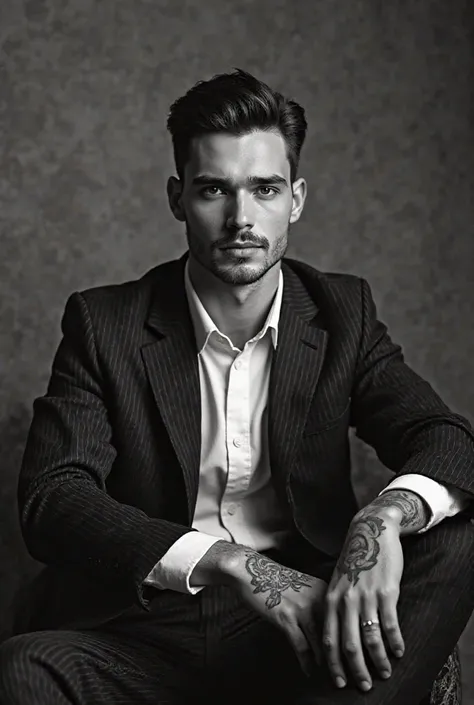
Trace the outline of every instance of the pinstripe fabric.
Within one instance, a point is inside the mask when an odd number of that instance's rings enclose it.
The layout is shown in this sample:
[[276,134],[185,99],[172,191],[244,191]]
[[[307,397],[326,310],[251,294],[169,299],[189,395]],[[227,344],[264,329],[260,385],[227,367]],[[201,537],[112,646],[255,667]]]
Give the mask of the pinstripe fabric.
[[[47,669],[67,694],[82,688],[88,699],[51,695],[47,703],[132,702],[134,669],[142,673],[139,702],[176,702],[176,682],[184,679],[165,659],[189,645],[189,663],[214,664],[211,681],[223,684],[230,674],[223,666],[223,682],[216,675],[216,658],[225,643],[237,645],[235,654],[252,655],[252,644],[261,644],[250,663],[274,672],[277,662],[288,683],[293,681],[270,647],[279,641],[273,633],[267,643],[272,658],[266,662],[254,615],[240,612],[222,629],[233,598],[224,592],[203,591],[204,598],[179,605],[181,625],[169,631],[162,662],[156,641],[167,629],[154,623],[172,614],[175,597],[164,590],[150,603],[144,596],[141,582],[174,541],[190,529],[199,478],[200,406],[196,348],[183,285],[184,258],[156,267],[139,281],[72,294],[62,321],[63,337],[54,361],[47,394],[37,400],[20,476],[18,493],[23,534],[31,555],[48,564],[35,585],[36,602],[21,602],[19,629],[62,628],[55,636],[48,632],[7,642],[3,648],[4,679],[23,682],[28,668],[30,687],[39,691]],[[301,548],[301,569],[319,566],[322,578],[340,550],[356,505],[351,485],[347,432],[351,423],[362,438],[372,444],[386,465],[399,473],[418,472],[473,493],[473,433],[466,420],[450,412],[431,388],[404,364],[400,348],[392,343],[377,316],[367,283],[353,276],[322,274],[299,261],[283,261],[284,288],[278,344],[271,371],[269,407],[270,467],[282,510],[294,521],[296,542]],[[405,590],[404,620],[422,654],[414,662],[426,691],[458,637],[472,609],[472,572],[466,575],[466,564],[472,565],[472,526],[463,516],[414,539],[412,592]],[[130,628],[110,649],[117,649],[117,668],[123,676],[112,694],[110,678],[100,677],[94,655],[109,653],[109,640],[100,641],[100,634],[118,629],[120,624]],[[159,667],[150,677],[143,649],[133,641],[137,628]],[[22,700],[0,699],[4,704],[39,702],[23,691]],[[443,625],[435,618],[450,608],[450,621]],[[409,702],[395,699],[393,680],[385,702]],[[436,563],[422,563],[425,550],[432,558],[441,550]],[[440,549],[439,537],[451,537],[446,550]],[[424,627],[413,629],[413,609]],[[353,694],[352,703],[376,702]],[[68,666],[81,653],[80,666]],[[330,702],[321,695],[314,702]]]
[[[387,682],[374,677],[374,690],[364,695],[350,683],[346,690],[335,690],[325,668],[316,669],[311,680],[304,677],[283,633],[242,604],[234,590],[223,586],[209,588],[195,596],[165,591],[163,600],[153,604],[149,612],[126,614],[96,629],[43,631],[14,637],[0,646],[0,705],[136,705],[189,705],[197,703],[209,705],[355,705],[418,705],[456,642],[472,610],[474,598],[474,565],[472,561],[474,529],[466,518],[459,516],[443,522],[427,533],[404,538],[405,567],[398,610],[407,649],[402,660],[392,660],[393,675]],[[290,556],[274,554],[274,559],[299,567],[293,552]],[[312,573],[319,574],[318,566],[313,565]]]
[[[196,347],[183,284],[185,257],[162,265],[135,282],[95,289],[70,296],[63,319],[63,338],[55,358],[47,394],[37,400],[19,481],[19,499],[22,531],[31,555],[51,566],[40,580],[55,607],[55,625],[94,625],[133,605],[148,609],[142,590],[142,581],[174,541],[190,529],[197,493],[200,451],[200,403]],[[450,412],[430,387],[405,365],[399,347],[391,342],[382,323],[378,323],[368,285],[355,276],[320,273],[303,263],[287,259],[283,264],[284,285],[279,338],[270,378],[269,433],[271,469],[282,510],[292,518],[298,530],[312,545],[330,557],[338,555],[356,505],[351,483],[347,432],[351,422],[363,439],[372,444],[384,462],[398,472],[424,472],[433,479],[449,482],[469,492],[474,490],[474,447],[472,430],[464,419]]]

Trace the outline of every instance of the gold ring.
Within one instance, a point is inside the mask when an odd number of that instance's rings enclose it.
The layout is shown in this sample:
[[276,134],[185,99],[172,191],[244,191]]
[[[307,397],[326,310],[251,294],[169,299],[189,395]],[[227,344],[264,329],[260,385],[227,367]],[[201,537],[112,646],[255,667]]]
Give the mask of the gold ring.
[[373,626],[377,626],[379,625],[379,621],[377,620],[364,620],[366,621],[362,621],[361,626],[363,629],[370,628]]

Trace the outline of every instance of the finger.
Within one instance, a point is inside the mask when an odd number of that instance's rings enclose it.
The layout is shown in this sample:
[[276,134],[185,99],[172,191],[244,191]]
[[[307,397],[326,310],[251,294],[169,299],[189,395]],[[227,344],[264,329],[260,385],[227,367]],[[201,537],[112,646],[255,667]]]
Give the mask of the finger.
[[399,658],[404,654],[405,647],[403,638],[399,624],[397,610],[397,606],[399,591],[395,591],[391,596],[385,596],[379,600],[379,610],[383,632],[388,642],[390,649],[395,656]]
[[342,660],[342,656],[340,648],[339,631],[338,598],[337,594],[326,594],[325,606],[326,604],[322,633],[322,646],[325,658],[331,675],[337,687],[343,687],[347,684],[347,679]]
[[363,614],[360,626],[362,642],[367,650],[372,662],[382,678],[389,678],[391,675],[391,665],[387,655],[382,635],[382,631],[378,616],[377,608],[373,603],[369,605],[366,601],[360,612]]
[[318,666],[322,666],[322,655],[320,642],[321,638],[320,629],[312,618],[301,624],[301,628],[311,649],[313,658]]
[[346,593],[343,600],[343,614],[341,620],[341,634],[342,648],[350,669],[359,687],[364,691],[368,691],[372,686],[372,679],[367,666],[363,652],[360,629],[360,604],[357,598],[353,597],[350,593]]
[[288,638],[302,669],[306,676],[310,677],[314,671],[313,653],[309,643],[302,629],[296,624],[290,626],[286,626],[285,631],[287,638]]

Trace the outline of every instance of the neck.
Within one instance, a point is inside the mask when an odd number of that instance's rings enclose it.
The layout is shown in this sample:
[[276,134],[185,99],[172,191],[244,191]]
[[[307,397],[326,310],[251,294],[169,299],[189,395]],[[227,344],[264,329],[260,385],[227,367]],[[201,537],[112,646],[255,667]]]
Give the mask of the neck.
[[258,333],[263,326],[274,299],[278,287],[281,262],[277,263],[256,282],[238,286],[225,283],[204,267],[190,254],[189,259],[189,275],[193,286],[201,302],[218,329],[230,339],[236,347],[242,348],[244,344]]

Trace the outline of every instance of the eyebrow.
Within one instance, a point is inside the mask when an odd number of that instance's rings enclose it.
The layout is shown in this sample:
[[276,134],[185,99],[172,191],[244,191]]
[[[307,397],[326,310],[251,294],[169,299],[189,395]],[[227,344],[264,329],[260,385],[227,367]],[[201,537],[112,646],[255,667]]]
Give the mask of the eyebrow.
[[[266,185],[270,184],[275,185],[279,184],[283,185],[287,185],[287,181],[283,176],[276,174],[272,174],[267,176],[250,176],[245,180],[247,185],[253,186]],[[209,174],[202,174],[193,178],[193,185],[217,185],[227,187],[231,187],[236,184],[231,179],[213,176]]]

